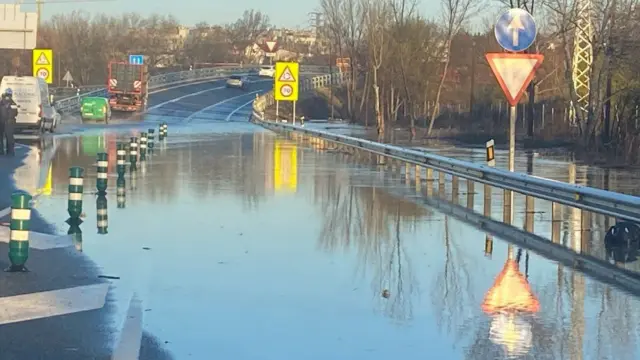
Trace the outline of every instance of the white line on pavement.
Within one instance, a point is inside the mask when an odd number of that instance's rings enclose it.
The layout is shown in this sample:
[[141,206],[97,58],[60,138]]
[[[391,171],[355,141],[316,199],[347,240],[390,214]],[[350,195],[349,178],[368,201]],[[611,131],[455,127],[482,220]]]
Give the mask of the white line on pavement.
[[200,91],[194,93],[190,93],[186,95],[166,101],[148,108],[147,111],[153,110],[163,106],[170,103],[173,103],[185,98],[195,96],[211,91],[223,89],[226,87],[225,86],[223,86],[219,87],[211,88]]
[[225,99],[225,100],[218,102],[200,110],[192,114],[184,120],[189,121],[198,115],[225,103],[236,99],[242,97],[253,94],[263,91],[264,90],[257,90],[252,92],[251,92],[240,95]]
[[252,100],[246,103],[235,109],[229,114],[225,120],[228,121],[230,121],[230,118],[237,112],[243,108],[254,102],[254,99],[252,99]]
[[[60,236],[41,233],[33,231],[29,231],[29,244],[30,248],[41,250],[45,250],[68,247],[73,245],[73,241],[71,235],[60,235]],[[0,226],[0,242],[8,243],[10,238],[10,229],[6,226]]]
[[113,353],[112,360],[135,360],[139,358],[142,334],[142,323],[143,317],[142,306],[142,302],[138,299],[137,294],[134,293],[131,299],[128,311],[127,312],[120,335],[120,339]]
[[96,284],[62,289],[5,297],[0,297],[0,325],[32,320],[98,309],[104,307],[110,283],[101,283]]

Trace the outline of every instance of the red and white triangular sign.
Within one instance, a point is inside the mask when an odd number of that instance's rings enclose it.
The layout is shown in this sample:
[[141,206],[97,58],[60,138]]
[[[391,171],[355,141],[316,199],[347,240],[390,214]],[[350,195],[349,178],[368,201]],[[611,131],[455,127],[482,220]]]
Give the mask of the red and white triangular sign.
[[265,41],[266,45],[269,51],[270,52],[274,52],[274,50],[276,46],[277,42],[275,41]]
[[289,67],[287,65],[284,70],[280,76],[278,80],[280,82],[296,82],[296,81]]
[[541,66],[544,56],[540,54],[502,53],[488,53],[485,56],[493,72],[507,99],[511,106],[516,106],[523,94],[535,75],[536,70]]

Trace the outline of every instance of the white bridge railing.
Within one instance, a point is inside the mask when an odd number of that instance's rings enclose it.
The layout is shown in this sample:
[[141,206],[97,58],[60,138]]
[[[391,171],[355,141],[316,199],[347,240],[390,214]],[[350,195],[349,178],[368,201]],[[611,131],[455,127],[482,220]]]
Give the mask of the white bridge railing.
[[[424,151],[405,148],[319,130],[315,130],[284,123],[279,123],[267,120],[264,115],[264,109],[273,103],[273,95],[271,93],[255,99],[253,106],[253,120],[268,129],[280,132],[293,132],[327,140],[336,144],[362,150],[441,172],[472,181],[486,184],[500,188],[566,205],[588,211],[612,216],[622,219],[640,222],[640,197],[633,196],[579,185],[570,184],[515,172],[511,172],[483,165],[440,156]],[[309,83],[305,83],[303,90],[325,86],[329,84],[328,75],[309,79]],[[341,74],[333,74],[336,78],[333,84],[340,83],[343,79]]]
[[[174,85],[202,80],[221,78],[234,74],[248,74],[249,71],[258,69],[260,65],[248,65],[239,67],[225,67],[198,69],[157,75],[149,78],[149,91],[151,91]],[[106,88],[98,88],[92,91],[85,92],[75,96],[55,101],[55,107],[58,112],[63,113],[69,113],[79,110],[80,102],[83,97],[89,97],[93,96],[106,97]],[[301,72],[320,72],[325,67],[310,65],[301,65]]]

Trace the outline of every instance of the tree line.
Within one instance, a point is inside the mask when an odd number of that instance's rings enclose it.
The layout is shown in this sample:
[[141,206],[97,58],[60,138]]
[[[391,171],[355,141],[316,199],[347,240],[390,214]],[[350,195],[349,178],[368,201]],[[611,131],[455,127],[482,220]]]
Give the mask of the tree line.
[[[128,61],[128,54],[143,54],[151,72],[182,70],[201,63],[234,62],[242,62],[244,48],[270,27],[269,18],[259,11],[247,10],[241,17],[232,23],[221,25],[211,25],[203,22],[190,29],[191,35],[187,37],[177,19],[170,15],[153,15],[146,17],[133,13],[116,16],[101,14],[92,15],[82,11],[76,11],[66,14],[58,14],[42,24],[38,32],[38,48],[53,48],[54,58],[54,85],[65,84],[61,79],[68,70],[78,85],[96,85],[106,81],[109,61]],[[0,55],[0,74],[31,75],[31,51],[15,50],[1,50]]]
[[[335,57],[346,57],[350,59],[352,70],[350,80],[344,90],[344,114],[353,120],[376,126],[380,135],[389,127],[404,124],[415,136],[417,127],[425,126],[425,133],[432,136],[452,127],[475,133],[506,132],[508,118],[506,101],[484,57],[486,52],[502,52],[494,37],[493,23],[499,13],[511,7],[525,8],[536,17],[539,34],[530,52],[545,55],[544,63],[521,101],[518,131],[527,137],[570,138],[584,148],[612,153],[632,161],[640,161],[635,148],[640,145],[638,114],[640,102],[640,63],[636,60],[640,54],[640,13],[637,0],[591,0],[591,22],[581,21],[582,1],[544,0],[517,0],[485,2],[478,0],[440,0],[441,11],[438,17],[430,19],[419,14],[417,0],[319,0],[323,21],[321,33],[330,44]],[[591,65],[581,69],[590,83],[590,92],[586,94],[573,84],[575,45],[590,46]],[[578,44],[576,32],[587,33],[587,23],[592,28],[586,44]],[[483,21],[485,25],[473,25]]]

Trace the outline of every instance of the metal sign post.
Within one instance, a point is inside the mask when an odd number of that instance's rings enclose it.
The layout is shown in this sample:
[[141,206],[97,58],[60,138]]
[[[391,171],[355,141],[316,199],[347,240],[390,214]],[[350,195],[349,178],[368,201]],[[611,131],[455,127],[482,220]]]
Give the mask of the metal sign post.
[[[515,171],[515,137],[516,107],[525,89],[533,78],[535,70],[539,67],[543,59],[541,54],[538,63],[531,66],[531,62],[516,56],[520,54],[503,54],[507,55],[517,55],[511,60],[503,57],[499,64],[492,65],[492,60],[496,60],[496,58],[489,59],[489,55],[496,55],[487,53],[487,59],[503,90],[507,96],[511,106],[509,116],[510,121],[509,128],[509,171]],[[537,34],[537,29],[535,21],[531,14],[521,8],[513,8],[502,14],[498,19],[495,26],[495,37],[500,46],[507,51],[514,53],[522,52],[529,48],[534,42]],[[496,67],[500,67],[501,74],[496,74]],[[513,91],[519,88],[524,84],[518,93]]]

